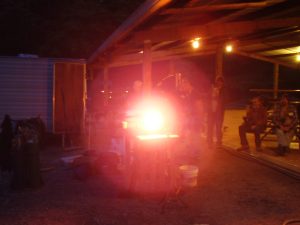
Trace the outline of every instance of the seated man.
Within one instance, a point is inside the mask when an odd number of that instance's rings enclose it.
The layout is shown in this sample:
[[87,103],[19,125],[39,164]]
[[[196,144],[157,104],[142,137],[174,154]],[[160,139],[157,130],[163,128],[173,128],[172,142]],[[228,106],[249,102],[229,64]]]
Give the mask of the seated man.
[[290,143],[292,139],[295,134],[295,130],[298,122],[297,110],[296,109],[293,105],[289,104],[288,96],[284,94],[281,98],[280,102],[276,105],[274,110],[273,119],[275,127],[276,134],[278,139],[278,146],[277,151],[276,151],[278,155],[283,155],[288,151]]
[[241,146],[238,150],[249,150],[249,145],[246,137],[246,133],[249,132],[254,133],[255,137],[255,141],[256,149],[257,151],[261,151],[261,143],[260,134],[265,130],[267,121],[267,111],[263,104],[262,100],[260,97],[256,97],[251,100],[251,105],[247,107],[246,112],[246,117],[244,117],[244,122],[243,124],[239,126],[239,134],[240,138]]

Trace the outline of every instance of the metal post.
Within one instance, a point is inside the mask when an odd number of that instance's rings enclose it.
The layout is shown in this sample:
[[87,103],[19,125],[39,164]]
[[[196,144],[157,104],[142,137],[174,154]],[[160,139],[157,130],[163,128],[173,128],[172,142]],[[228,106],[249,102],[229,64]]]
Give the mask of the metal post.
[[151,91],[152,83],[152,78],[151,74],[152,70],[152,64],[151,51],[151,47],[152,45],[150,40],[146,40],[145,42],[144,40],[143,60],[143,80],[144,86],[143,84],[144,89],[144,93],[145,95],[149,95]]
[[279,77],[279,64],[274,64],[274,70],[273,74],[274,76],[273,91],[273,98],[276,99],[278,98],[278,93]]

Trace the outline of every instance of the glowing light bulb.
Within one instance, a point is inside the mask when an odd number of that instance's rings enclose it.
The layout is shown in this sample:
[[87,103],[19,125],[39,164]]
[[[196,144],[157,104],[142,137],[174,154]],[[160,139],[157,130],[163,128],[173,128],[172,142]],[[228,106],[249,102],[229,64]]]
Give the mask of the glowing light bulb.
[[233,50],[233,46],[231,44],[227,44],[225,47],[225,51],[228,53],[231,53]]
[[162,129],[164,123],[162,114],[160,112],[152,110],[148,111],[146,111],[143,116],[143,121],[144,129],[148,131],[156,131]]
[[296,56],[296,62],[300,62],[300,54],[299,52]]
[[198,49],[200,46],[200,38],[196,38],[192,40],[192,46],[194,49]]

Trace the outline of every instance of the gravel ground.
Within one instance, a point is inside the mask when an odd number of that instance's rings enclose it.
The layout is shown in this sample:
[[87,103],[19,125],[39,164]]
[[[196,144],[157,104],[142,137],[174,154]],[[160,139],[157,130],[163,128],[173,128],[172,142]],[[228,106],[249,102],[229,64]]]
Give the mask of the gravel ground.
[[225,151],[211,149],[202,154],[194,163],[199,166],[198,186],[187,191],[181,198],[188,204],[188,208],[183,208],[176,202],[167,204],[166,211],[162,214],[157,199],[149,198],[120,198],[118,194],[121,188],[123,180],[121,175],[113,174],[107,177],[103,175],[95,175],[84,181],[75,179],[72,170],[58,163],[57,159],[62,156],[61,152],[47,150],[42,153],[42,162],[44,166],[54,166],[53,170],[43,172],[44,186],[37,190],[10,191],[8,187],[9,177],[2,177],[0,183],[0,225],[7,225],[129,225],[236,225],[281,225],[285,220],[293,218],[300,218],[300,182],[269,168],[254,162],[238,158]]

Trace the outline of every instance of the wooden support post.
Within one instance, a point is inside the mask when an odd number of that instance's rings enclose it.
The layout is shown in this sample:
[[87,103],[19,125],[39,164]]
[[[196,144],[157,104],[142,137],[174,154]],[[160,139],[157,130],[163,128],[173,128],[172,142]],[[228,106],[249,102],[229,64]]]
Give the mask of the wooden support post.
[[175,71],[174,60],[170,59],[169,62],[169,74],[173,74],[171,75],[175,74]]
[[109,76],[108,67],[106,64],[103,69],[103,75],[104,91],[104,105],[106,106],[108,105],[109,95]]
[[171,75],[175,76],[175,87],[178,89],[181,83],[181,74],[177,73],[176,72],[175,67],[174,60],[170,59],[169,62],[169,74],[167,75]]
[[279,77],[279,64],[274,64],[274,71],[273,73],[274,77],[273,94],[273,98],[276,99],[278,98],[278,93]]
[[149,95],[151,91],[152,83],[152,74],[151,76],[152,68],[152,64],[151,49],[151,45],[152,45],[150,40],[146,40],[145,42],[144,40],[143,58],[143,80],[144,86],[143,84],[144,89],[144,93],[145,95]]
[[223,48],[218,48],[216,55],[216,64],[215,77],[222,76],[223,78]]

